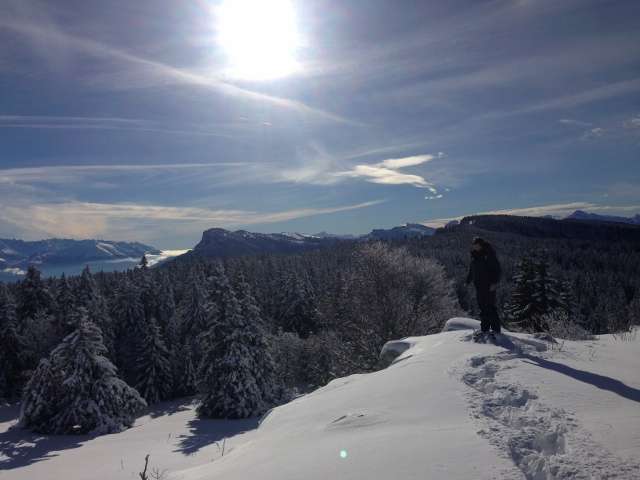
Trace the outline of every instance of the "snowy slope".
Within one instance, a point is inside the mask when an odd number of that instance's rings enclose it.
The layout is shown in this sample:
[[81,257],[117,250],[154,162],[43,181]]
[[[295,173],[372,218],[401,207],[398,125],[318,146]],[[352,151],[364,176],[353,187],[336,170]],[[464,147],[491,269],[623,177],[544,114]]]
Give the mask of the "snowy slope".
[[[495,345],[469,342],[470,327],[477,323],[463,318],[449,322],[454,330],[435,335],[406,339],[388,344],[389,356],[399,355],[389,367],[372,374],[348,376],[271,411],[257,429],[255,421],[205,421],[195,419],[192,407],[156,417],[142,417],[133,428],[120,434],[90,439],[30,439],[38,446],[33,453],[22,443],[29,433],[5,431],[12,420],[0,425],[0,479],[101,479],[134,478],[147,452],[153,464],[169,471],[171,480],[317,479],[536,479],[639,478],[640,434],[640,337],[625,342],[606,335],[593,342],[566,342],[555,345],[529,336],[509,333]],[[27,460],[35,454],[39,460],[34,463]]]

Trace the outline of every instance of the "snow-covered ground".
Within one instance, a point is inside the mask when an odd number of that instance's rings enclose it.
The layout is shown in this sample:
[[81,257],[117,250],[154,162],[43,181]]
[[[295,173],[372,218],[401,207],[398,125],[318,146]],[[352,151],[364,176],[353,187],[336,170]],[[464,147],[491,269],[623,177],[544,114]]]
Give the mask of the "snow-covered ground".
[[171,480],[320,479],[538,479],[640,479],[640,472],[640,336],[624,341],[605,335],[594,341],[553,344],[525,335],[508,333],[495,344],[472,343],[468,328],[476,323],[459,318],[449,323],[451,330],[437,335],[405,339],[387,345],[387,358],[398,355],[389,367],[376,373],[344,377],[270,412],[258,427],[258,421],[211,421],[196,419],[191,405],[172,402],[139,419],[130,431],[101,437],[43,437],[8,428],[15,420],[15,409],[0,410],[0,479],[76,480],[136,479],[148,452],[152,466],[166,471]]

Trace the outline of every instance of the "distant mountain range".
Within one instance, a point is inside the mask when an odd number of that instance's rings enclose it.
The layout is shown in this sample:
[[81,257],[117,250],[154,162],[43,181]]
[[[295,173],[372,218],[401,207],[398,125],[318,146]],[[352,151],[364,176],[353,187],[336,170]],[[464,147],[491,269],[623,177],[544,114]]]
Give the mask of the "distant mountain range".
[[13,273],[26,269],[29,265],[42,266],[68,265],[86,262],[104,261],[141,258],[144,253],[158,255],[162,253],[155,248],[138,242],[121,242],[102,240],[49,239],[37,241],[28,241],[12,239],[0,239],[0,272]]
[[576,210],[570,215],[565,218],[566,219],[608,222],[631,224],[640,225],[640,214],[636,214],[635,216],[631,217],[626,217],[605,215],[601,215],[593,213],[586,212],[581,210]]
[[180,256],[181,251],[162,252],[151,246],[136,242],[119,242],[103,240],[86,240],[52,239],[37,241],[27,241],[12,239],[0,239],[0,276],[22,274],[30,264],[58,275],[60,265],[79,265],[90,262],[130,262],[117,268],[130,268],[144,253],[149,256],[150,264],[159,263],[176,255],[183,258],[200,257],[211,258],[237,256],[267,253],[295,253],[333,245],[342,241],[398,240],[431,236],[440,231],[463,229],[481,230],[515,234],[543,238],[570,238],[608,240],[640,240],[640,214],[630,218],[595,214],[578,210],[562,220],[546,217],[523,217],[507,215],[477,215],[450,222],[444,229],[436,229],[420,224],[411,223],[387,229],[375,229],[365,235],[342,235],[320,232],[316,234],[286,233],[256,233],[243,230],[232,231],[220,228],[213,228],[205,231],[200,242],[190,251]]
[[557,219],[541,217],[530,217],[506,215],[476,215],[463,218],[457,226],[452,226],[448,230],[465,230],[482,235],[482,231],[486,231],[505,234],[514,234],[527,237],[557,239],[572,239],[588,241],[631,241],[636,242],[640,241],[640,225],[629,223],[576,218]]
[[358,236],[352,235],[337,235],[324,232],[312,235],[297,233],[256,233],[243,230],[231,231],[220,228],[214,228],[207,230],[203,233],[202,240],[184,257],[225,257],[267,253],[294,253],[331,245],[341,241],[390,240],[434,235],[435,229],[418,224],[408,224],[388,229],[376,229],[367,234]]

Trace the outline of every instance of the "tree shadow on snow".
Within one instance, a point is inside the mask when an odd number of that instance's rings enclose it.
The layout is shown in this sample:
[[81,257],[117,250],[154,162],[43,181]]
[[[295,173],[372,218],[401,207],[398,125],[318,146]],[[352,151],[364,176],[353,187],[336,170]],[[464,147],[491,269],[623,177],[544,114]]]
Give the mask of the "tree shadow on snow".
[[590,384],[597,388],[609,391],[622,397],[636,402],[640,402],[640,390],[630,386],[616,379],[587,371],[576,369],[566,365],[548,360],[521,352],[520,356],[530,361],[525,363],[534,364],[541,367],[561,373],[582,382]]
[[188,397],[175,400],[162,402],[149,407],[146,413],[153,418],[179,413],[190,409],[194,401],[194,397]]
[[219,448],[222,449],[222,443],[224,439],[255,429],[259,426],[260,421],[259,417],[236,420],[208,419],[202,419],[196,418],[190,421],[188,424],[190,430],[189,434],[180,436],[177,451],[187,455],[191,455],[197,452],[201,449],[209,445],[217,443]]
[[45,435],[34,433],[22,428],[14,427],[6,431],[0,433],[0,470],[9,470],[23,467],[58,456],[61,451],[80,447],[85,442],[95,437],[95,435]]

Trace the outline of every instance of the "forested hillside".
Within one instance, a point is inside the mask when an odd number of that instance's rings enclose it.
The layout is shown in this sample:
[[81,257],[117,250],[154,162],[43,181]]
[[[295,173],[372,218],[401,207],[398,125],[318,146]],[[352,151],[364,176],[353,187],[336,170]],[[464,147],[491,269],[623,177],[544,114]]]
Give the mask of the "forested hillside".
[[[203,397],[199,415],[220,418],[241,418],[256,415],[302,391],[322,385],[335,377],[377,369],[380,349],[387,340],[439,332],[447,319],[476,308],[470,288],[465,285],[471,239],[480,234],[495,246],[503,272],[498,298],[502,316],[512,329],[527,331],[551,330],[555,334],[582,335],[628,331],[640,313],[640,246],[636,241],[541,237],[478,228],[474,225],[464,224],[441,230],[434,236],[402,239],[384,243],[343,241],[326,248],[289,255],[268,254],[216,259],[185,257],[156,268],[142,267],[125,272],[91,274],[87,268],[80,277],[43,280],[33,267],[22,282],[0,286],[0,397],[17,400],[25,390],[23,424],[42,431],[67,432],[83,422],[96,393],[87,386],[102,382],[104,411],[113,412],[108,421],[88,424],[110,431],[128,427],[138,409],[163,400],[198,393]],[[57,386],[75,381],[75,393],[87,402],[79,405]],[[75,416],[60,419],[55,413],[68,408],[76,408]],[[114,392],[126,392],[127,404],[122,406]]]

